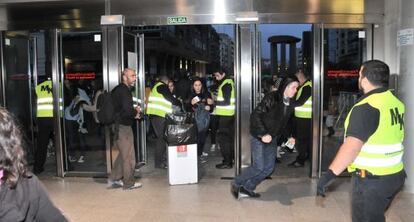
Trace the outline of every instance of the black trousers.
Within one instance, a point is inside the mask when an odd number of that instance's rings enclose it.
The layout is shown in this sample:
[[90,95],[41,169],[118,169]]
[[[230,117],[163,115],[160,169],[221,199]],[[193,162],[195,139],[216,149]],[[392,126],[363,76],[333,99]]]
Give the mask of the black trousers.
[[351,202],[352,208],[352,222],[385,222],[385,218],[384,214],[390,205],[396,194],[399,192],[403,185],[406,177],[406,172],[403,170],[398,173],[385,176],[373,177],[368,176],[365,178],[361,178],[355,173],[352,174],[352,198]]
[[298,152],[298,157],[297,155],[296,161],[301,164],[304,164],[307,159],[309,158],[311,151],[312,144],[311,135],[311,119],[301,118],[295,118],[296,124],[295,134],[296,140],[296,148]]
[[36,173],[41,173],[44,169],[44,165],[46,161],[47,153],[47,147],[49,140],[49,139],[53,134],[54,127],[53,126],[53,118],[51,117],[38,117],[37,120],[38,133],[37,134],[37,146],[35,152],[35,158],[33,171]]
[[215,115],[210,115],[210,132],[211,144],[216,144],[216,136],[219,122],[218,124],[218,121],[219,117]]
[[154,155],[154,159],[155,167],[158,168],[162,168],[164,163],[166,162],[166,143],[163,137],[164,133],[165,123],[165,118],[160,117],[158,116],[152,115],[151,114],[150,119],[154,132],[156,136],[155,146]]
[[223,159],[223,163],[232,165],[234,160],[234,116],[219,116],[219,124],[217,132],[217,141],[220,147],[220,149]]

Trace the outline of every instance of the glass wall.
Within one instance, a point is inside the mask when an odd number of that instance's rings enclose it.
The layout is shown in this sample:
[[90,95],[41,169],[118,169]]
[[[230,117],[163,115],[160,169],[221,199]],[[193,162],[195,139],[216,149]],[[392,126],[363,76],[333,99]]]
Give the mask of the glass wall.
[[29,162],[33,162],[33,157],[34,151],[33,146],[34,140],[34,122],[35,114],[33,111],[35,107],[33,103],[35,96],[31,72],[30,56],[31,50],[30,38],[28,32],[4,32],[4,42],[2,42],[4,51],[5,90],[6,107],[18,120],[24,130],[24,135],[28,144],[26,147],[27,149]]

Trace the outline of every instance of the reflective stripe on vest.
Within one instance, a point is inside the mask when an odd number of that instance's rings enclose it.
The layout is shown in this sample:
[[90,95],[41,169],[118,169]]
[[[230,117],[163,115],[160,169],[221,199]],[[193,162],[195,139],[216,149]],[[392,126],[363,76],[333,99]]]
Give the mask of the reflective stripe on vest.
[[53,117],[53,103],[52,86],[52,82],[51,80],[47,80],[37,85],[35,89],[37,97],[37,117]]
[[402,160],[404,149],[402,142],[404,138],[404,132],[403,119],[405,111],[405,105],[399,100],[388,90],[385,92],[372,94],[354,105],[350,111],[345,121],[345,136],[349,123],[349,119],[353,109],[356,107],[367,103],[376,109],[379,110],[380,114],[379,124],[377,130],[368,139],[362,147],[360,152],[352,164],[348,167],[348,171],[352,172],[358,169],[365,169],[375,175],[387,175],[397,173],[403,169],[403,164]]
[[[311,119],[312,117],[312,96],[310,96],[307,100],[302,106],[296,107],[295,108],[295,117],[302,118],[306,118]],[[312,86],[312,82],[308,80],[308,81],[305,82],[299,89],[296,96],[296,100],[298,100],[300,97],[302,93],[303,88],[307,86],[313,87]]]
[[157,82],[153,88],[150,93],[147,109],[147,114],[152,115],[156,115],[164,118],[167,113],[172,113],[172,104],[170,101],[166,100],[162,94],[158,93],[158,87],[165,84],[161,82]]
[[223,93],[222,88],[224,85],[229,84],[231,85],[231,91],[230,104],[225,106],[216,105],[215,109],[214,114],[220,116],[234,116],[235,112],[235,97],[234,84],[233,80],[229,79],[225,79],[220,85],[218,89],[217,101],[224,101]]

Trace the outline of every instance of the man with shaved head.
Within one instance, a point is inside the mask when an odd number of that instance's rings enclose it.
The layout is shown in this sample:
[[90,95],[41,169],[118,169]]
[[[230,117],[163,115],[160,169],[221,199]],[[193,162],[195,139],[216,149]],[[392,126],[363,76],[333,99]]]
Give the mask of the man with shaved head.
[[124,190],[129,190],[138,188],[142,186],[142,184],[135,181],[134,175],[135,163],[134,137],[132,129],[132,125],[135,123],[135,119],[140,118],[140,105],[134,108],[132,94],[130,88],[135,85],[136,79],[136,75],[135,70],[128,68],[122,72],[122,82],[112,90],[112,94],[114,110],[116,115],[115,120],[117,125],[115,146],[119,149],[119,153],[115,161],[115,163],[111,173],[108,179],[108,188],[114,188],[123,187]]

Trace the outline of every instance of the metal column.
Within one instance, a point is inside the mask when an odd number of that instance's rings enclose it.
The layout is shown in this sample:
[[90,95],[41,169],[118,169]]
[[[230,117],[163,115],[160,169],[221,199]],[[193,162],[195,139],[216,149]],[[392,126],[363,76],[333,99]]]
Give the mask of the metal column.
[[61,99],[63,94],[62,92],[63,88],[61,86],[61,74],[63,77],[63,70],[60,66],[61,56],[61,47],[60,30],[54,28],[51,32],[51,57],[52,65],[53,101],[53,112],[54,122],[55,142],[56,157],[57,169],[57,176],[64,177],[64,166],[63,143],[61,135],[62,130],[63,130],[61,118],[62,118],[61,107]]
[[250,139],[249,126],[249,121],[245,121],[250,118],[253,103],[252,99],[254,95],[252,95],[253,90],[253,72],[254,68],[252,58],[254,55],[254,49],[256,34],[256,25],[246,24],[241,24],[236,27],[236,70],[235,74],[236,96],[235,137],[235,146],[236,144],[235,156],[236,176],[240,173],[242,167],[250,166],[251,160]]
[[321,112],[323,109],[323,59],[323,24],[314,24],[312,28],[313,36],[313,93],[312,110],[313,108],[312,117],[312,152],[311,169],[310,176],[313,177],[321,176],[322,149],[322,129],[323,131],[321,116]]
[[[119,84],[123,62],[122,47],[123,49],[122,42],[123,38],[122,35],[123,29],[122,25],[102,25],[102,29],[103,65],[103,87],[105,91],[110,91]],[[107,166],[107,173],[111,173],[112,165],[113,161],[111,153],[111,145],[109,128],[105,126],[105,142],[106,146]]]

